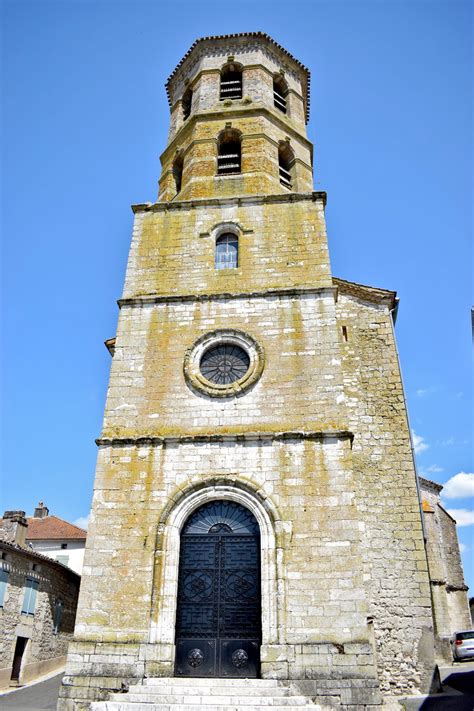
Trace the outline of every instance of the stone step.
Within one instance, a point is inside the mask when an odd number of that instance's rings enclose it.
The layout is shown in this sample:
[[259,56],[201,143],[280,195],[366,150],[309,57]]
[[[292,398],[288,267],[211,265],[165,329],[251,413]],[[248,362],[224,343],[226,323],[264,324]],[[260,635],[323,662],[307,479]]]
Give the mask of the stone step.
[[[167,684],[148,686],[130,686],[128,696],[135,695],[145,696],[152,695],[156,698],[163,695],[192,696],[257,696],[287,697],[290,693],[289,688],[285,686],[278,687],[262,686],[256,688],[251,685],[243,685],[195,686],[191,684],[188,686],[171,684]],[[123,694],[117,694],[113,697],[120,696]]]
[[152,677],[144,679],[141,683],[145,686],[175,685],[177,686],[210,687],[214,688],[232,686],[240,686],[251,687],[258,690],[260,688],[270,688],[277,689],[287,687],[287,682],[274,679],[236,678],[206,678],[198,677],[194,678],[188,677]]
[[304,706],[307,702],[307,698],[303,696],[280,696],[276,697],[272,695],[264,696],[257,696],[249,694],[242,694],[240,689],[238,694],[235,694],[218,695],[209,693],[197,695],[195,690],[190,690],[190,694],[158,693],[146,694],[142,693],[112,694],[109,700],[120,702],[135,703],[187,705],[198,705],[205,708],[218,705],[225,706],[244,706],[249,703],[260,706],[265,706],[274,707],[275,705],[288,706]]
[[267,705],[259,705],[257,700],[252,700],[252,704],[246,703],[238,705],[214,705],[178,704],[131,702],[110,701],[92,702],[90,707],[91,711],[202,711],[207,708],[211,711],[263,711],[270,708],[274,711],[302,711],[305,707],[314,711],[325,711],[327,707],[309,702],[304,706],[300,705],[274,705],[270,707]]

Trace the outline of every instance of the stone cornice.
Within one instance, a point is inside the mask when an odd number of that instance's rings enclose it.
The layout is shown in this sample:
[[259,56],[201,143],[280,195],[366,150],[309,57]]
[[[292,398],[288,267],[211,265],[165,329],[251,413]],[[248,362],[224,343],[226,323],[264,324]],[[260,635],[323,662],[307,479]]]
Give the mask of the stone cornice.
[[196,53],[196,48],[204,46],[206,42],[218,42],[236,40],[261,40],[269,45],[280,53],[286,60],[290,60],[298,71],[302,71],[306,109],[306,122],[309,118],[310,90],[310,73],[307,67],[298,60],[287,50],[266,33],[259,32],[225,34],[224,35],[208,36],[197,39],[192,45],[177,65],[169,77],[165,85],[169,103],[171,107],[171,85],[175,79],[186,67],[191,56]]
[[117,302],[119,307],[157,303],[184,302],[196,302],[222,300],[250,298],[285,297],[308,295],[326,296],[335,295],[336,287],[329,286],[327,287],[309,287],[279,288],[248,292],[238,292],[228,293],[224,292],[208,293],[182,294],[146,294],[120,298]]
[[216,443],[232,441],[240,442],[253,441],[270,441],[301,440],[321,441],[327,439],[348,439],[352,442],[354,435],[350,430],[305,431],[250,432],[215,434],[169,434],[161,436],[113,437],[101,437],[96,439],[96,445],[101,446],[142,446],[146,445],[161,446],[171,443],[185,444],[190,443]]
[[[231,106],[223,106],[218,109],[210,109],[206,111],[196,111],[178,129],[159,157],[162,164],[166,161],[167,157],[171,152],[172,156],[186,141],[186,137],[191,131],[191,127],[199,121],[211,122],[222,121],[259,116],[265,116],[294,139],[299,141],[303,144],[312,152],[313,144],[297,127],[290,118],[273,108],[261,103],[251,105],[243,99],[233,102]],[[217,142],[217,136],[204,140]],[[246,134],[242,134],[242,140],[246,139]]]
[[391,308],[396,308],[398,301],[395,291],[386,290],[340,279],[333,276],[333,283],[340,293],[373,303],[385,304]]
[[264,195],[248,195],[220,198],[202,198],[185,201],[162,202],[150,203],[140,203],[132,205],[132,210],[135,214],[143,212],[163,212],[175,210],[196,208],[203,207],[228,207],[234,205],[240,206],[241,205],[285,203],[308,201],[316,202],[321,201],[325,207],[328,195],[323,191],[313,191],[302,193],[288,193]]

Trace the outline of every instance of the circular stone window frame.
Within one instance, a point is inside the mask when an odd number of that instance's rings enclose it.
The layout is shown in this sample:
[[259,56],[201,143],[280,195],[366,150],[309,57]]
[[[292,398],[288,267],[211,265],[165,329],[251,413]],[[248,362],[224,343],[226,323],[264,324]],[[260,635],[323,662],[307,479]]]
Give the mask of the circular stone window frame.
[[[207,333],[200,337],[186,352],[184,362],[184,375],[187,382],[191,387],[209,396],[226,398],[240,395],[249,389],[261,376],[264,366],[264,350],[250,335],[242,331],[231,329],[223,329]],[[244,376],[232,383],[226,384],[213,383],[203,376],[200,370],[200,363],[203,355],[212,347],[228,344],[240,347],[247,353],[250,363],[247,371]]]

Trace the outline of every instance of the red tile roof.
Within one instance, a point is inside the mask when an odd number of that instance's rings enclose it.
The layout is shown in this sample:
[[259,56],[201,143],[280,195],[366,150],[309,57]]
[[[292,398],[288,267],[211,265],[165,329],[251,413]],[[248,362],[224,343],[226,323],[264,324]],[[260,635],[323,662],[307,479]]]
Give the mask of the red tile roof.
[[53,515],[50,515],[43,518],[36,518],[32,517],[27,519],[28,523],[28,527],[26,535],[27,540],[77,539],[78,540],[86,538],[87,532],[83,529],[60,518]]

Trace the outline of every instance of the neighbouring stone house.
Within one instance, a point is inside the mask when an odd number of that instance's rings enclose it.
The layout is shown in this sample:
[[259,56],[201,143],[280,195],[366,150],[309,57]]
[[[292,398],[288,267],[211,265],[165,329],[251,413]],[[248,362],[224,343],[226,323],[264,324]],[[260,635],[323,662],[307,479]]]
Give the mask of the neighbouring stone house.
[[[325,220],[326,193],[313,190],[313,147],[305,134],[309,111],[309,70],[268,35],[258,32],[202,38],[193,44],[166,84],[171,113],[168,143],[163,152],[158,201],[134,205],[134,227],[116,336],[106,342],[113,358],[98,459],[77,620],[58,707],[61,711],[112,711],[147,703],[154,709],[250,709],[268,705],[275,709],[313,706],[357,711],[376,707],[402,694],[426,692],[437,683],[431,589],[413,452],[394,333],[398,300],[394,291],[344,281],[331,274]],[[129,685],[129,694],[112,694]]]
[[26,683],[55,670],[60,670],[64,667],[68,645],[72,637],[76,613],[80,576],[64,565],[34,551],[26,543],[27,521],[23,511],[7,511],[0,522],[0,688]]
[[443,486],[420,476],[420,491],[422,502],[431,590],[438,654],[449,661],[452,656],[449,640],[454,632],[471,628],[471,618],[467,593],[468,589],[465,583],[455,521],[442,505],[440,496]]
[[81,575],[82,571],[87,531],[56,516],[50,515],[48,509],[41,501],[35,509],[33,517],[28,517],[27,541],[34,550],[55,560],[70,568]]

